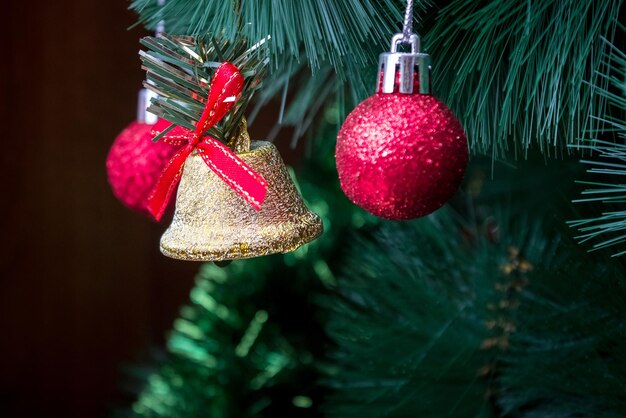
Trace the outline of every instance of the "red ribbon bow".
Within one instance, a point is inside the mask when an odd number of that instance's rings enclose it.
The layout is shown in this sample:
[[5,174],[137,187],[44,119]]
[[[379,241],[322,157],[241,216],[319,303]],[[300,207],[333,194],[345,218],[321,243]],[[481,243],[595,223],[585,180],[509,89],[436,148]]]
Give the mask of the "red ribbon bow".
[[[267,190],[267,182],[224,144],[204,133],[222,119],[229,110],[233,107],[243,88],[243,77],[235,65],[224,61],[218,68],[211,82],[209,94],[204,111],[194,131],[179,126],[175,127],[161,139],[168,144],[181,146],[180,150],[173,156],[164,169],[148,200],[148,209],[157,221],[161,219],[173,192],[181,179],[184,163],[193,150],[197,150],[207,166],[235,191],[255,208],[259,210],[265,198]],[[159,120],[152,130],[156,133],[161,132],[171,125],[165,120]]]

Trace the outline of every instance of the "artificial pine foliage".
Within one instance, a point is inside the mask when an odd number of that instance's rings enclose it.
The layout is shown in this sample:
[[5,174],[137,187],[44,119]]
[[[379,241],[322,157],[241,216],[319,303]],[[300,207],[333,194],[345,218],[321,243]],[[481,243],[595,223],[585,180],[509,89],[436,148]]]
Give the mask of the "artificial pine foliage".
[[[140,22],[153,30],[162,20],[169,34],[192,35],[220,34],[223,38],[231,41],[242,38],[252,41],[270,35],[273,41],[270,47],[273,65],[277,68],[285,56],[299,60],[304,57],[314,71],[327,63],[345,74],[346,69],[361,68],[371,62],[370,50],[372,41],[380,46],[388,43],[388,35],[402,19],[403,3],[393,0],[338,1],[324,0],[296,2],[287,0],[229,1],[195,0],[167,0],[160,6],[156,0],[134,0],[130,7],[138,12]],[[425,11],[431,1],[416,1],[416,12]]]
[[[337,367],[325,382],[332,391],[323,409],[328,417],[571,417],[626,416],[626,287],[623,264],[610,262],[606,253],[588,254],[568,236],[561,219],[553,217],[553,211],[563,211],[565,201],[559,193],[541,193],[541,201],[524,198],[523,188],[498,193],[500,202],[495,204],[493,191],[514,179],[523,184],[527,171],[514,170],[514,176],[473,185],[475,174],[469,178],[465,204],[449,207],[426,218],[404,224],[382,223],[372,235],[360,237],[344,263],[335,298],[328,298],[323,306],[332,313],[326,329],[338,347],[331,355]],[[544,186],[562,182],[562,170],[555,170]]]
[[[591,180],[578,181],[589,187],[576,202],[598,202],[602,205],[601,215],[569,222],[573,226],[579,229],[580,234],[577,238],[582,242],[593,241],[593,249],[610,248],[615,250],[613,256],[620,256],[626,254],[626,211],[624,207],[626,200],[626,141],[626,54],[614,45],[605,40],[608,50],[604,55],[603,69],[599,76],[609,81],[609,86],[594,86],[596,94],[606,99],[609,105],[607,114],[599,113],[595,116],[600,123],[599,129],[588,134],[591,138],[582,144],[576,144],[571,147],[592,151],[592,157],[581,162],[589,166],[588,173],[596,177]],[[619,33],[625,35],[623,25]]]
[[434,18],[436,23],[426,34],[426,43],[434,58],[435,90],[460,118],[466,130],[473,152],[512,159],[526,156],[527,151],[535,146],[547,157],[559,157],[565,149],[564,145],[576,141],[588,130],[594,129],[594,115],[603,114],[605,98],[594,93],[591,85],[606,86],[606,80],[597,76],[602,64],[603,36],[612,41],[622,4],[620,0],[593,1],[549,0],[518,2],[503,0],[454,0],[440,9]]
[[[242,41],[229,42],[210,36],[186,37],[174,37],[164,34],[157,37],[146,37],[140,41],[148,50],[139,52],[143,65],[147,72],[144,86],[158,94],[147,110],[177,125],[193,131],[204,110],[213,74],[221,62],[229,61],[238,67],[245,80],[242,95],[238,99],[232,111],[218,124],[208,129],[207,134],[226,143],[233,134],[254,94],[261,85],[268,63],[265,39],[261,39],[254,45],[248,48]],[[169,131],[166,130],[152,140],[157,141]]]
[[[156,0],[134,0],[130,7],[138,13],[140,22],[153,30],[162,20],[168,33],[176,35],[213,35],[229,41],[244,40],[250,46],[269,35],[270,75],[266,78],[258,105],[267,104],[272,98],[290,95],[289,106],[282,113],[281,123],[296,126],[296,138],[305,134],[312,124],[321,107],[338,99],[342,102],[342,117],[357,103],[372,93],[378,54],[389,47],[389,34],[396,31],[397,22],[402,20],[403,6],[396,0],[297,1],[287,0],[223,1],[201,0],[167,0],[160,6]],[[415,1],[417,13],[424,12],[430,3],[426,0]]]
[[451,213],[439,214],[405,225],[386,223],[372,238],[359,240],[352,248],[353,253],[344,264],[345,271],[340,277],[337,297],[328,300],[324,307],[332,312],[327,330],[339,347],[332,357],[337,368],[327,382],[332,391],[323,411],[330,417],[434,417],[445,416],[474,417],[489,412],[489,404],[484,398],[485,386],[478,378],[479,368],[489,366],[490,352],[477,350],[491,335],[482,323],[487,316],[487,304],[496,299],[493,287],[486,284],[477,285],[477,281],[491,283],[499,276],[498,263],[503,255],[493,251],[476,254],[462,250],[463,231],[449,228],[455,224]]
[[321,393],[316,384],[317,373],[313,360],[320,348],[321,328],[309,312],[311,305],[308,292],[317,286],[272,268],[272,264],[282,264],[274,256],[230,266],[224,269],[208,264],[201,270],[190,296],[190,304],[182,308],[168,341],[169,356],[156,373],[147,378],[147,386],[133,407],[136,416],[153,417],[196,417],[317,416],[311,405],[319,402]]
[[517,330],[511,337],[508,351],[502,357],[502,372],[499,378],[501,393],[496,396],[501,416],[548,417],[626,417],[626,302],[625,266],[623,262],[611,260],[607,251],[588,253],[565,235],[566,231],[561,228],[560,233],[545,234],[552,240],[551,247],[535,255],[536,262],[532,264],[533,270],[527,276],[529,284],[521,294],[516,316]]
[[[416,1],[414,29],[424,37],[423,49],[433,55],[434,93],[449,105],[464,125],[473,154],[491,154],[495,158],[521,158],[533,147],[538,147],[545,156],[554,158],[562,155],[569,144],[582,137],[584,132],[595,127],[592,115],[604,114],[606,98],[594,93],[590,85],[606,86],[606,81],[595,74],[600,70],[603,47],[602,37],[612,41],[622,6],[622,0],[592,1],[553,0],[520,2],[482,0],[424,1]],[[250,46],[270,34],[270,74],[266,80],[260,103],[265,104],[273,97],[286,97],[287,90],[292,93],[282,122],[298,126],[298,134],[304,134],[324,104],[340,99],[341,119],[358,103],[374,92],[377,56],[388,49],[391,35],[400,31],[405,2],[398,0],[371,1],[351,0],[338,1],[322,0],[295,2],[290,0],[254,1],[168,0],[160,7],[155,0],[135,0],[130,7],[138,12],[140,21],[152,28],[162,19],[170,33],[189,35],[218,34],[229,40],[244,39]]]

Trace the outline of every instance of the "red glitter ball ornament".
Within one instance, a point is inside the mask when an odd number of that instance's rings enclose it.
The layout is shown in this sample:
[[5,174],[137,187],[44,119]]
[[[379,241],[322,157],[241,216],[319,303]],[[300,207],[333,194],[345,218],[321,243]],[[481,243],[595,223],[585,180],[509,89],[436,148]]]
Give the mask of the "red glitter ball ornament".
[[[431,60],[429,54],[421,53],[419,35],[410,32],[410,26],[405,19],[405,31],[392,36],[391,51],[380,54],[377,93],[358,105],[348,116],[338,135],[336,147],[336,162],[341,186],[348,198],[367,211],[379,217],[394,220],[408,220],[426,215],[438,209],[450,199],[461,184],[468,161],[468,147],[463,128],[450,109],[431,94]],[[398,52],[397,48],[400,43],[410,44],[411,52]],[[407,16],[411,16],[412,4],[408,3]]]
[[114,194],[124,205],[138,212],[149,215],[147,208],[147,201],[166,164],[177,151],[177,147],[167,144],[162,141],[152,142],[152,135],[151,130],[154,125],[140,122],[133,122],[118,135],[109,151],[106,163],[108,179]]
[[394,220],[406,220],[424,216],[438,209],[450,199],[461,183],[468,161],[468,147],[463,128],[449,108],[430,94],[406,94],[395,92],[391,93],[377,93],[360,104],[349,114],[338,135],[336,149],[336,161],[341,187],[350,199],[365,210],[379,217]]

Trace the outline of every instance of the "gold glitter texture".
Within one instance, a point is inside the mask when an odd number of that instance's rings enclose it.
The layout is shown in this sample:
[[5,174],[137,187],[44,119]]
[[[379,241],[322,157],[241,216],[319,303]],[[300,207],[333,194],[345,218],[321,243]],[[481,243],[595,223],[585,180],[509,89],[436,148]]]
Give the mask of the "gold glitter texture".
[[[267,194],[261,209],[257,211],[208,168],[198,153],[194,151],[187,159],[177,193],[175,214],[172,223],[161,238],[161,251],[164,255],[181,260],[214,261],[248,258],[292,251],[320,236],[323,231],[321,219],[307,208],[295,187],[275,146],[266,141],[251,141],[249,152],[238,152],[239,156],[268,182]],[[249,140],[243,128],[239,135],[245,144]],[[234,146],[237,151],[242,149]]]

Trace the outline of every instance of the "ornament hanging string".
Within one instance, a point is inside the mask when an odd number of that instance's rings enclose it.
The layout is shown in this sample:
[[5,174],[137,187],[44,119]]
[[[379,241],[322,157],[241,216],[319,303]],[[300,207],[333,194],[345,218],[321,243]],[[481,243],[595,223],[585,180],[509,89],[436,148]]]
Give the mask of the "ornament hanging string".
[[[235,65],[224,61],[218,68],[211,82],[209,94],[204,111],[194,131],[179,126],[175,127],[162,138],[164,142],[181,147],[166,166],[152,192],[148,200],[148,209],[156,220],[160,220],[175,189],[181,178],[184,164],[188,156],[195,150],[199,153],[206,165],[213,171],[240,196],[246,200],[256,211],[260,209],[267,191],[267,182],[230,149],[219,141],[204,134],[213,126],[221,120],[234,105],[243,88],[243,77]],[[160,120],[154,127],[153,133],[157,135],[171,126],[168,121]]]
[[411,38],[412,32],[413,10],[413,0],[407,0],[407,6],[404,17],[403,33],[402,41],[408,43],[409,43]]

